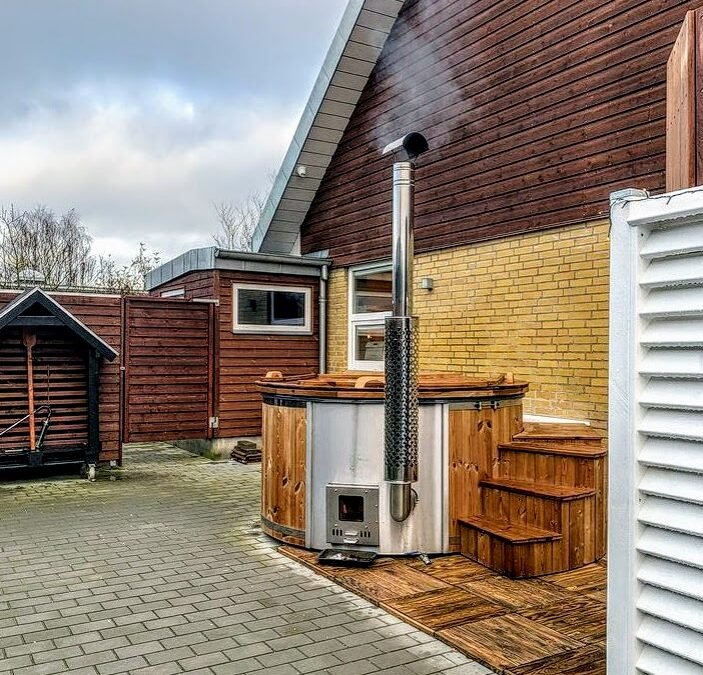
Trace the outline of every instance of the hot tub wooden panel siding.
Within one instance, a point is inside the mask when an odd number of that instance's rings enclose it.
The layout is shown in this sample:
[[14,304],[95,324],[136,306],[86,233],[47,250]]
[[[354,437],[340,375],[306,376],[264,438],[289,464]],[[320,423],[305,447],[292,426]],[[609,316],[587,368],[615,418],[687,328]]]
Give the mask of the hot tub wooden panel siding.
[[[287,376],[305,375],[318,372],[319,364],[318,307],[318,278],[223,271],[216,271],[218,277],[219,301],[219,403],[218,407],[219,425],[217,436],[221,438],[255,436],[261,435],[261,396],[254,383],[269,371],[281,371]],[[234,282],[307,287],[311,289],[312,335],[255,334],[238,334],[233,332],[233,309],[232,286]]]
[[302,252],[328,249],[336,264],[345,265],[390,256],[390,162],[379,154],[383,144],[412,129],[425,132],[433,150],[420,160],[417,173],[416,246],[420,252],[593,219],[607,214],[609,192],[632,185],[658,191],[665,186],[665,116],[667,59],[686,12],[700,4],[699,0],[537,0],[517,4],[490,0],[467,3],[445,0],[416,0],[405,3],[303,224]]
[[[69,439],[79,442],[84,441],[87,433],[85,400],[80,404],[81,395],[80,387],[77,383],[81,376],[81,365],[76,354],[65,341],[53,338],[52,355],[51,393],[52,401],[61,411],[52,422],[47,439],[47,446],[62,444]],[[118,296],[68,294],[51,294],[60,304],[116,350],[121,351],[122,319],[122,299]],[[105,360],[101,362],[100,389],[100,439],[102,446],[100,461],[120,460],[121,454],[120,414],[120,358],[110,363]],[[44,376],[42,372],[42,349],[39,345],[35,365],[35,377],[37,389],[37,406],[45,402]],[[13,353],[12,361],[2,361],[13,367],[23,348],[13,338],[12,333],[2,335],[1,354],[5,354],[7,350]],[[16,297],[17,292],[0,292],[0,308]],[[0,396],[16,396],[10,393],[7,381],[0,381]],[[59,397],[70,394],[72,403],[65,407],[58,403]],[[0,421],[0,428],[4,428],[9,421],[4,415]],[[12,391],[21,383],[18,379],[12,386]],[[20,415],[15,415],[14,420],[27,413],[25,409]],[[56,371],[57,367],[63,371],[60,376]],[[0,380],[4,379],[0,367]],[[64,353],[59,359],[59,350]]]
[[276,406],[263,404],[264,432],[262,440],[262,472],[267,476],[262,485],[262,527],[265,532],[284,542],[302,546],[305,545],[306,515],[306,493],[307,409],[303,407]]

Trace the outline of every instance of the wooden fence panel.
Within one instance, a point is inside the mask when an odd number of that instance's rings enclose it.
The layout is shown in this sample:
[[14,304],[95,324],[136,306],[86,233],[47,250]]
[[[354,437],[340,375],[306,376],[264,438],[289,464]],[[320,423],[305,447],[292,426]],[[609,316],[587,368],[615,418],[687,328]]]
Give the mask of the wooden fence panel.
[[213,304],[151,298],[126,298],[125,302],[124,405],[124,437],[126,442],[167,441],[187,439],[203,439],[211,437],[209,418],[213,416],[214,397],[213,392],[214,317],[215,309]]
[[687,15],[669,59],[667,69],[667,132],[666,179],[667,191],[674,191],[695,186],[698,182],[696,139],[697,139],[696,102],[696,88],[697,84],[696,67],[696,48],[698,40],[698,12],[690,11]]

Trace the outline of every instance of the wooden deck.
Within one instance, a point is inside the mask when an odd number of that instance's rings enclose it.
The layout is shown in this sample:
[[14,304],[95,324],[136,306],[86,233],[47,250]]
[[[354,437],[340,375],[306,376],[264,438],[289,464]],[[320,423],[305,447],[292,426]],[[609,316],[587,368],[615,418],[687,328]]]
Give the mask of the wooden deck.
[[604,563],[596,563],[579,569],[529,580],[511,580],[498,575],[489,569],[458,555],[435,558],[428,567],[416,559],[381,558],[370,568],[365,570],[319,566],[316,553],[283,545],[279,551],[452,646],[502,675],[605,675],[606,606],[605,602],[606,570]]

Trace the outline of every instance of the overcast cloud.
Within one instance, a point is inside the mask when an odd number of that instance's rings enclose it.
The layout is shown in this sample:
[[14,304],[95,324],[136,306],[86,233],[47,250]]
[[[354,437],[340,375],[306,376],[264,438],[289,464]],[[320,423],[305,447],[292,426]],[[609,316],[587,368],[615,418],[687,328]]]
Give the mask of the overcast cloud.
[[3,27],[3,57],[0,61],[0,204],[27,208],[40,202],[59,212],[75,207],[95,241],[94,250],[126,260],[142,241],[168,259],[190,247],[210,245],[216,225],[212,202],[236,200],[265,185],[268,172],[279,166],[345,5],[343,0],[15,0],[1,0],[0,23]]

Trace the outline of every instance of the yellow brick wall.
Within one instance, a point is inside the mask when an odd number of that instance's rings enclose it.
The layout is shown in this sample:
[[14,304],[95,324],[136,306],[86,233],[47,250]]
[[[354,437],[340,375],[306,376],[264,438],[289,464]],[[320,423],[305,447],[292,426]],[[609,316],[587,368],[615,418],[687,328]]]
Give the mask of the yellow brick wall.
[[[488,375],[511,371],[531,384],[524,409],[529,413],[591,420],[596,427],[605,428],[607,417],[608,293],[608,221],[600,221],[419,255],[415,262],[415,313],[420,319],[420,349],[422,370],[458,371],[468,375]],[[329,371],[347,369],[347,269],[336,269],[331,272],[329,314]],[[430,292],[419,289],[419,278],[433,277],[435,289]]]

